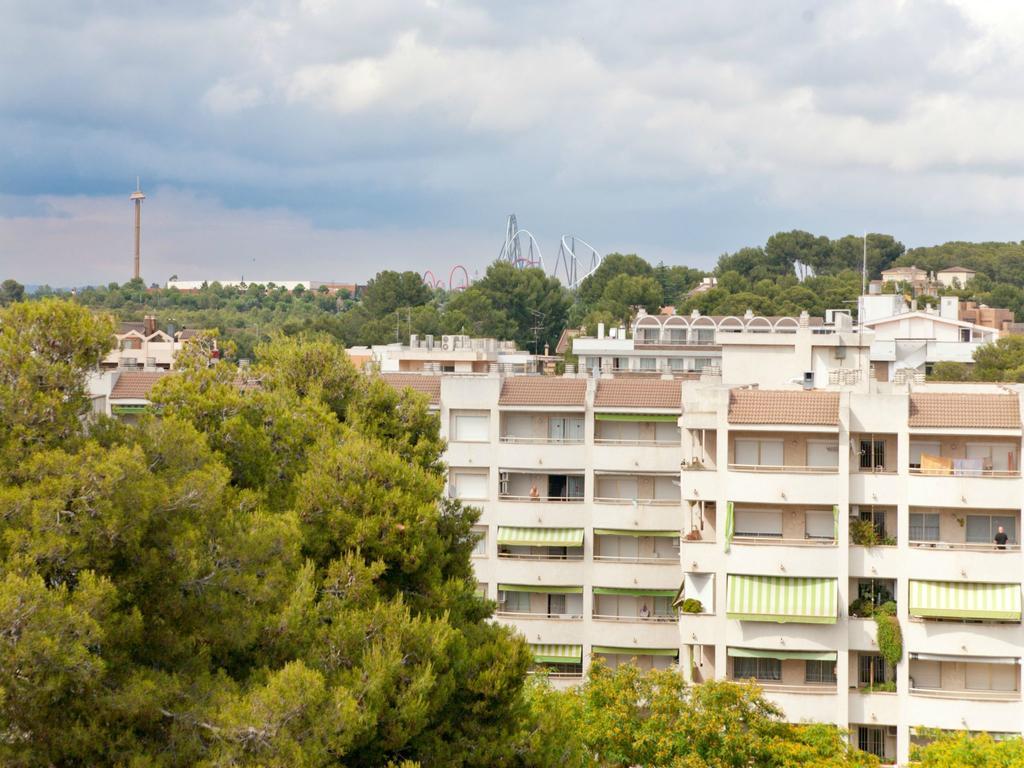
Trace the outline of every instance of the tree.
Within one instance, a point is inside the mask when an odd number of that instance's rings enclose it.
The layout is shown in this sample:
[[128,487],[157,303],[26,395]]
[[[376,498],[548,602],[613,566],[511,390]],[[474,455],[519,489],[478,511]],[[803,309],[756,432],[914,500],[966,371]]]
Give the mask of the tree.
[[584,279],[580,285],[577,294],[577,300],[585,307],[589,309],[601,299],[608,283],[614,278],[620,275],[654,277],[654,270],[648,262],[635,254],[625,254],[613,253],[605,256],[593,274]]
[[975,350],[972,378],[981,381],[1024,382],[1024,336],[1003,336],[993,343],[984,345]]
[[0,285],[0,307],[6,306],[16,302],[22,301],[25,295],[25,291],[24,286],[12,279],[5,279]]
[[912,749],[911,759],[916,761],[923,768],[1007,768],[1024,765],[1024,741],[1019,737],[1008,738],[997,741],[986,733],[971,735],[965,732],[950,733],[937,731],[924,734],[929,738],[929,742],[924,746]]
[[[0,721],[11,738],[0,740],[0,763],[7,765],[113,765],[192,766],[369,766],[422,764],[464,766],[510,765],[517,749],[529,652],[512,631],[486,621],[493,605],[476,597],[470,557],[476,511],[444,498],[439,425],[421,394],[396,393],[397,403],[383,397],[378,380],[358,385],[338,355],[317,340],[274,338],[252,372],[265,374],[264,387],[239,386],[234,367],[196,353],[156,388],[161,416],[145,416],[136,425],[91,426],[79,419],[80,402],[73,396],[51,401],[54,423],[70,425],[63,440],[24,441],[9,473],[0,476],[0,675]],[[78,371],[72,350],[94,349],[110,329],[78,306],[57,301],[14,306],[0,318],[4,354],[17,365],[35,348],[34,375],[53,382]],[[58,354],[36,349],[24,306],[41,313]],[[363,409],[395,408],[375,419]],[[0,392],[10,398],[8,375]]]
[[423,281],[420,275],[413,271],[398,272],[386,270],[379,273],[368,283],[361,300],[362,305],[371,318],[382,318],[401,308],[419,306],[428,302],[432,297],[431,291]]
[[642,307],[650,314],[656,314],[660,311],[663,289],[653,277],[619,274],[608,282],[599,302],[595,306],[595,310],[608,313],[616,322],[627,324],[631,321],[634,307]]

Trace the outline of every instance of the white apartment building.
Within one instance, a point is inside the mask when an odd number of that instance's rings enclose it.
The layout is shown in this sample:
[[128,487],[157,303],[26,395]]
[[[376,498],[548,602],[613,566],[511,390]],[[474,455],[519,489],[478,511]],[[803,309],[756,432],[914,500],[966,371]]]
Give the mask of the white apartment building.
[[[1021,557],[1021,414],[1017,388],[958,385],[897,387],[882,383],[823,390],[738,388],[707,381],[683,383],[683,440],[682,497],[689,516],[704,529],[682,541],[683,594],[701,600],[701,613],[679,613],[685,674],[696,680],[756,678],[792,721],[824,721],[851,728],[856,745],[904,765],[917,727],[1019,734],[1023,725],[1021,658],[1024,653],[1020,600],[1024,567]],[[849,615],[856,600],[895,601],[905,654],[894,670],[881,659],[874,620]],[[862,521],[870,522],[877,544],[869,545]],[[1005,546],[994,542],[1000,525],[1008,536]]]

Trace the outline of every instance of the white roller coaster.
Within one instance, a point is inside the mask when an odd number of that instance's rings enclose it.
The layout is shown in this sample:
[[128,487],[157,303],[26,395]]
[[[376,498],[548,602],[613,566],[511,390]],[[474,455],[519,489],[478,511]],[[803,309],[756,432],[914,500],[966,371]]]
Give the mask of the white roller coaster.
[[[557,257],[552,274],[563,281],[569,289],[575,291],[583,281],[595,271],[604,257],[591,245],[582,239],[572,235],[563,235],[561,239]],[[497,260],[507,262],[518,268],[535,267],[545,269],[543,258],[539,244],[531,232],[519,228],[515,214],[510,214],[507,220],[505,239]]]

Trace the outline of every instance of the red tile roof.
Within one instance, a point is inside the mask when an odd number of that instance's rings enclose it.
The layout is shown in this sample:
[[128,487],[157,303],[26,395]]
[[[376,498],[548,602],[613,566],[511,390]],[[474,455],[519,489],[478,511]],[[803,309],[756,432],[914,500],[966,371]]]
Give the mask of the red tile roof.
[[498,405],[513,406],[566,406],[581,407],[586,405],[586,380],[545,376],[515,376],[504,379]]
[[401,373],[382,373],[381,378],[393,387],[400,390],[408,388],[427,395],[430,405],[438,406],[440,402],[440,377],[435,375],[425,375]]
[[997,428],[1019,429],[1021,425],[1019,401],[1016,394],[931,393],[912,393],[909,397],[908,425],[912,427]]
[[167,373],[162,371],[158,372],[138,371],[124,371],[119,374],[110,395],[110,400],[123,399],[148,399],[152,387]]
[[813,390],[799,391],[749,389],[735,389],[730,391],[728,419],[732,424],[781,424],[838,426],[839,406],[839,393]]
[[625,379],[599,380],[595,396],[595,408],[615,408],[619,407],[638,408],[681,409],[681,382],[676,380],[646,379],[635,378]]

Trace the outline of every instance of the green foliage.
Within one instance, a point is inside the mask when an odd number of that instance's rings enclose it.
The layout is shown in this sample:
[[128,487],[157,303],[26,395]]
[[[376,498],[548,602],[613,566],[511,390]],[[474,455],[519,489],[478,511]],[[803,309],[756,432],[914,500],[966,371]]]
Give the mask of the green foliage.
[[969,381],[972,377],[972,370],[970,364],[945,361],[941,361],[934,364],[932,371],[928,376],[928,381]]
[[681,612],[694,614],[695,613],[702,613],[704,609],[702,602],[698,599],[694,598],[685,598],[680,607]]
[[923,734],[930,742],[920,747],[912,746],[911,758],[923,768],[1015,768],[1024,764],[1024,740],[1017,736],[996,741],[987,733],[973,735],[963,732],[950,733],[939,731],[930,731]]
[[1024,382],[1024,336],[1004,336],[991,344],[987,344],[975,350],[972,376],[973,380],[986,381]]
[[23,285],[12,279],[5,279],[0,285],[0,307],[6,306],[15,302],[22,301],[25,295],[25,290]]
[[[530,659],[525,644],[508,629],[487,622],[491,605],[476,598],[470,556],[476,512],[444,498],[439,425],[422,397],[409,392],[384,396],[379,381],[360,378],[338,351],[315,339],[271,339],[253,370],[263,387],[239,388],[234,366],[211,362],[201,343],[176,376],[164,377],[153,396],[162,405],[161,418],[145,417],[134,425],[86,427],[72,380],[108,341],[111,325],[73,304],[51,300],[15,305],[2,314],[2,397],[47,398],[51,382],[62,386],[63,397],[47,400],[51,424],[68,425],[60,441],[29,420],[14,463],[0,467],[0,718],[9,737],[0,741],[0,763],[13,766],[52,765],[246,766],[512,765],[524,737],[520,730],[528,711],[522,688]],[[41,317],[52,344],[41,348],[33,322]]]
[[599,660],[594,660],[588,681],[578,688],[559,693],[546,689],[530,698],[533,720],[548,723],[528,732],[531,754],[523,763],[527,766],[673,766],[679,768],[721,768],[752,765],[781,768],[785,766],[877,766],[877,759],[848,746],[840,730],[828,725],[794,725],[783,722],[781,711],[765,699],[756,685],[716,681],[687,686],[676,670],[641,671],[633,664],[624,664],[611,671]]
[[878,645],[880,653],[889,664],[895,665],[901,661],[903,656],[903,641],[901,627],[895,613],[895,603],[890,602],[877,607],[874,611],[873,616],[877,630]]
[[873,546],[878,545],[880,541],[877,530],[874,524],[871,520],[859,519],[852,519],[849,523],[849,529],[852,542],[856,545],[861,546]]
[[379,319],[391,314],[400,309],[426,304],[431,298],[431,290],[424,283],[420,275],[413,271],[398,272],[385,270],[379,273],[368,283],[362,298],[362,306],[371,318]]

